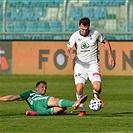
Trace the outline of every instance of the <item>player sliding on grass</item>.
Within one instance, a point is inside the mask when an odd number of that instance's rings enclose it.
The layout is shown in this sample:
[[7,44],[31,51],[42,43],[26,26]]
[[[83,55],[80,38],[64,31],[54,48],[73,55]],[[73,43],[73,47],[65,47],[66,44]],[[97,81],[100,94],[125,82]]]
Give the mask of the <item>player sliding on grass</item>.
[[[67,45],[66,52],[66,54],[70,59],[75,60],[74,75],[75,82],[76,88],[76,98],[79,99],[83,96],[84,87],[88,79],[90,80],[93,88],[93,96],[99,98],[100,98],[99,95],[101,93],[102,83],[101,77],[98,64],[99,61],[98,56],[98,42],[100,42],[104,44],[109,54],[109,62],[112,67],[116,66],[115,65],[115,60],[114,60],[110,44],[106,39],[99,31],[92,29],[88,28],[90,27],[90,22],[89,18],[88,18],[84,17],[86,18],[81,18],[79,22],[79,30],[73,33],[71,36]],[[80,105],[81,111],[78,115],[79,116],[85,116],[86,114],[85,109],[83,104]],[[72,48],[75,46],[76,48],[76,54],[74,53]],[[102,108],[104,107],[104,103],[102,100]]]
[[72,101],[65,99],[61,99],[50,96],[44,96],[45,92],[46,94],[47,87],[47,83],[44,81],[39,81],[36,85],[35,90],[29,90],[19,95],[10,95],[2,97],[0,97],[0,101],[5,102],[18,101],[22,100],[26,100],[29,106],[33,111],[26,111],[26,115],[29,116],[33,116],[50,115],[55,115],[63,113],[67,108],[68,107],[73,107],[74,110],[76,110],[79,106],[82,103],[86,101],[87,97],[86,95],[80,99],[76,101]]

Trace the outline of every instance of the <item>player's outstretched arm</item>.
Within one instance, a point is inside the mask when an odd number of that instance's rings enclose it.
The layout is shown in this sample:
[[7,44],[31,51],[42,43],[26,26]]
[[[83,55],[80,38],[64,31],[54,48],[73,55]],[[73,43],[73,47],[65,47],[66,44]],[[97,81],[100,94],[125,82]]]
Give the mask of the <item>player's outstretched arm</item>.
[[21,100],[23,99],[19,96],[21,95],[9,95],[7,96],[0,97],[0,101],[3,102],[8,102]]
[[108,40],[104,39],[103,42],[104,43],[109,55],[109,61],[111,66],[114,67],[115,67],[116,64],[114,59],[112,51],[111,46]]

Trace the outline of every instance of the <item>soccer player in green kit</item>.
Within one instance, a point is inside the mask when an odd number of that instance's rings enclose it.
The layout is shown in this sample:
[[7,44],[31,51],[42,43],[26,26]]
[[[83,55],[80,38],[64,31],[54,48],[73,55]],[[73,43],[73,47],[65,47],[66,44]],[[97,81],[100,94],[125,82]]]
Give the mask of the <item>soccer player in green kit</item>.
[[26,100],[26,101],[31,109],[33,110],[31,111],[26,111],[26,115],[29,116],[34,116],[51,115],[55,115],[63,113],[67,108],[68,107],[73,107],[74,110],[76,110],[79,106],[82,103],[86,101],[87,97],[86,95],[80,99],[76,101],[71,101],[66,99],[62,99],[56,98],[52,96],[44,96],[44,93],[45,95],[47,89],[47,85],[46,81],[39,81],[36,85],[35,90],[29,90],[19,95],[11,95],[0,97],[0,101],[2,102],[6,102],[17,101]]

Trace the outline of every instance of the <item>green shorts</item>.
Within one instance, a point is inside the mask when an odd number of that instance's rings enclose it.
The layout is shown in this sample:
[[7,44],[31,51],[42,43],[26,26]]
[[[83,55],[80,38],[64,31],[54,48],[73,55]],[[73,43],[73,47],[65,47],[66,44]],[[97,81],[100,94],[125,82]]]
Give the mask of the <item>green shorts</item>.
[[54,107],[48,107],[48,102],[50,98],[50,96],[44,96],[44,98],[42,99],[36,100],[34,103],[34,109],[33,109],[36,113],[37,111],[37,115],[53,115],[54,113]]

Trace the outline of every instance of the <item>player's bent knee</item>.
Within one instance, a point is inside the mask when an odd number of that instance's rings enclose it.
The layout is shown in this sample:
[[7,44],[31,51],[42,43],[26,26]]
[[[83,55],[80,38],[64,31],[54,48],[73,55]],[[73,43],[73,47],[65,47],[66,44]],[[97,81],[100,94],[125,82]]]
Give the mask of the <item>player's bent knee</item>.
[[61,107],[54,107],[54,113],[55,115],[63,113],[67,108],[68,107],[59,108]]

